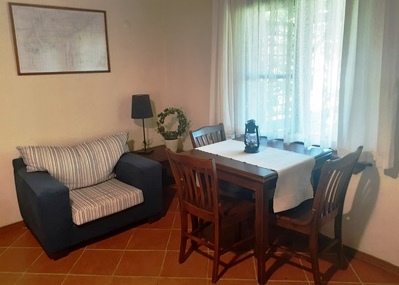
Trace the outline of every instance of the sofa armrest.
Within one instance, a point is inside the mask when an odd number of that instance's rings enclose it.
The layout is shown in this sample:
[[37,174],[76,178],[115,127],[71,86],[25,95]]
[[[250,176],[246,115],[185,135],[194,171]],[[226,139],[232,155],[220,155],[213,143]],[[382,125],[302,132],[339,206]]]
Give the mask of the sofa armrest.
[[14,175],[17,195],[20,212],[26,224],[32,231],[49,255],[60,251],[70,244],[70,240],[72,225],[72,215],[69,196],[69,189],[63,184],[46,172],[27,172],[22,159],[13,159]]
[[142,156],[132,153],[124,153],[121,157],[116,165],[114,170],[117,179],[123,182],[136,187],[143,191],[144,199],[144,203],[148,204],[151,203],[150,208],[153,215],[159,213],[162,209],[163,202],[162,193],[162,166],[160,163]]

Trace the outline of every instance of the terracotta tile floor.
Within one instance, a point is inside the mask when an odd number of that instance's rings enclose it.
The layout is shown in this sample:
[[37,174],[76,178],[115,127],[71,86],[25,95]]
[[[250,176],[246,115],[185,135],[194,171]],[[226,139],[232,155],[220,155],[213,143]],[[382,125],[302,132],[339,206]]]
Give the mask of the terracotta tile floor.
[[[4,285],[13,284],[34,284],[69,285],[76,284],[83,285],[87,284],[94,285],[111,284],[118,285],[129,284],[152,285],[174,285],[178,284],[203,285],[210,285],[211,263],[206,257],[194,252],[183,265],[178,263],[179,236],[179,226],[178,203],[173,189],[168,189],[166,193],[167,209],[165,216],[155,223],[139,225],[131,229],[73,251],[67,256],[56,261],[49,259],[30,232],[22,223],[13,226],[0,229],[0,284]],[[358,260],[348,260],[348,266],[347,270],[332,269],[331,264],[321,259],[320,266],[324,277],[328,279],[328,284],[337,285],[359,285],[384,284],[388,285],[399,284],[399,276]],[[270,258],[267,263],[269,280],[266,284],[275,285],[309,285],[314,283],[311,273],[295,266]],[[256,284],[256,262],[253,256],[243,262],[228,270],[217,283],[221,285],[243,285]],[[225,259],[233,258],[232,254],[226,254]],[[293,261],[305,264],[301,261],[293,259]]]

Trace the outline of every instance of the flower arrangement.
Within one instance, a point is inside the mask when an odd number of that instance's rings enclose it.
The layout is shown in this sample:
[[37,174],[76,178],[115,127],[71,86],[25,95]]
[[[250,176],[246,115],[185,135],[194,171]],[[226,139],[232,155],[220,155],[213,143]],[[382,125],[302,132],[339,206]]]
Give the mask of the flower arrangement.
[[[182,109],[173,107],[165,108],[164,111],[158,114],[157,117],[158,118],[157,123],[156,132],[160,134],[165,140],[173,140],[178,138],[182,136],[188,129],[190,123]],[[176,126],[177,124],[177,128],[172,128]]]

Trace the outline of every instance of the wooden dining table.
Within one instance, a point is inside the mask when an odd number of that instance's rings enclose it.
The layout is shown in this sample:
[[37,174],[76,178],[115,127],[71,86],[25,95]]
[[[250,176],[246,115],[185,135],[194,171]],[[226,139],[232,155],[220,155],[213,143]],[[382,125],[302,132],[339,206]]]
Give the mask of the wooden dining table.
[[[227,181],[248,189],[254,192],[256,212],[255,215],[255,245],[254,254],[257,260],[257,279],[259,284],[266,284],[266,254],[268,247],[268,224],[269,202],[273,198],[278,176],[276,171],[236,160],[230,158],[196,149],[193,149],[185,152],[186,153],[199,158],[213,158],[215,161],[219,180]],[[260,139],[261,148],[270,147],[302,154],[310,156],[315,158],[315,164],[312,174],[312,184],[315,189],[322,165],[332,156],[332,150],[314,146],[307,147],[300,143],[293,143],[287,144],[280,140],[274,140]]]

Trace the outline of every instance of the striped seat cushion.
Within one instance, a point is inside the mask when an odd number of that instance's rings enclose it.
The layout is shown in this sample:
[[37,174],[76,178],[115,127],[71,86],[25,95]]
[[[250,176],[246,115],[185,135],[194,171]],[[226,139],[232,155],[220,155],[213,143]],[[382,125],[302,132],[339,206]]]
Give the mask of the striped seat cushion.
[[99,218],[104,217],[128,208],[141,203],[144,201],[143,193],[140,189],[124,183],[114,178],[99,184],[88,187],[70,191],[70,196],[73,222],[77,225],[81,225]]
[[51,146],[19,146],[17,147],[23,160],[27,167],[27,172],[45,171],[67,186],[71,190],[90,186],[107,180],[113,177],[113,170],[121,155],[126,152],[127,132],[118,134],[102,138],[77,145],[65,147]]

